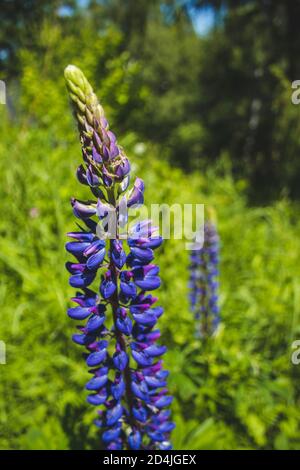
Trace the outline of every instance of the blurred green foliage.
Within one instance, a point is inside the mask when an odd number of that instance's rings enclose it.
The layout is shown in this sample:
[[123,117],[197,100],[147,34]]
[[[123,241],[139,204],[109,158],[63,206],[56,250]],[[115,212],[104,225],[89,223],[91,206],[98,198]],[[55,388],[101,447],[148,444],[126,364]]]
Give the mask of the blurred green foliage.
[[[292,341],[300,338],[300,326],[299,205],[284,196],[272,204],[259,207],[248,207],[249,180],[245,177],[233,175],[234,166],[230,155],[224,152],[213,166],[187,174],[175,165],[176,155],[158,139],[157,143],[142,131],[138,118],[145,114],[145,122],[159,127],[163,140],[171,128],[176,129],[169,136],[176,147],[182,145],[182,153],[191,141],[195,154],[200,155],[202,143],[196,139],[206,133],[199,120],[185,122],[190,104],[188,90],[177,96],[176,90],[187,72],[179,66],[184,49],[197,56],[198,52],[190,43],[192,36],[186,36],[177,55],[172,55],[174,87],[160,97],[155,96],[149,83],[157,81],[168,60],[167,47],[179,33],[171,27],[162,46],[162,55],[154,54],[155,68],[145,67],[124,48],[122,32],[111,26],[97,36],[93,25],[72,32],[58,23],[44,21],[36,40],[39,48],[18,47],[18,83],[7,87],[14,92],[14,101],[0,107],[0,198],[1,204],[0,233],[0,296],[1,308],[0,339],[7,345],[7,365],[0,365],[0,449],[97,449],[100,445],[96,427],[92,423],[96,410],[86,403],[83,388],[88,376],[81,349],[70,341],[75,324],[65,315],[72,289],[68,285],[68,275],[64,268],[66,232],[73,229],[75,224],[69,202],[71,196],[85,199],[87,191],[76,182],[75,170],[82,158],[63,83],[63,69],[70,61],[80,66],[94,85],[112,123],[133,164],[133,173],[143,178],[146,184],[146,203],[204,203],[215,207],[221,241],[221,279],[220,300],[222,323],[215,337],[203,342],[194,338],[193,316],[189,311],[187,295],[189,253],[181,240],[167,240],[157,254],[163,283],[158,296],[166,311],[159,323],[168,349],[165,360],[171,372],[169,386],[174,397],[173,414],[177,426],[173,433],[174,449],[300,449],[300,368],[291,363]],[[290,128],[289,119],[297,120],[296,110],[285,107],[276,125],[293,135],[289,143],[291,155],[297,156],[296,127]],[[282,92],[276,94],[276,110],[287,105],[289,85],[281,69],[274,67],[272,72],[282,84]],[[149,30],[155,52],[155,34]],[[148,77],[146,82],[140,82],[141,73]],[[151,56],[151,47],[145,53]]]
[[[300,0],[270,0],[263,2],[256,0],[50,0],[2,0],[0,14],[0,77],[10,83],[8,92],[23,96],[25,86],[32,89],[24,97],[35,111],[41,103],[36,82],[42,81],[51,103],[61,94],[61,65],[71,61],[89,71],[89,78],[102,89],[104,99],[108,98],[110,113],[118,130],[124,134],[134,129],[141,139],[158,143],[163,147],[164,157],[186,171],[205,170],[225,152],[230,156],[234,177],[249,180],[247,196],[256,204],[265,203],[286,195],[299,200],[299,182],[300,168],[297,156],[300,152],[298,135],[300,130],[299,107],[291,103],[292,82],[300,78],[299,56],[300,34],[297,20],[300,15]],[[45,125],[60,112],[59,107],[50,105],[42,118]],[[210,17],[214,19],[206,35],[198,35],[193,25],[206,24]],[[48,89],[54,79],[58,82],[55,89]]]

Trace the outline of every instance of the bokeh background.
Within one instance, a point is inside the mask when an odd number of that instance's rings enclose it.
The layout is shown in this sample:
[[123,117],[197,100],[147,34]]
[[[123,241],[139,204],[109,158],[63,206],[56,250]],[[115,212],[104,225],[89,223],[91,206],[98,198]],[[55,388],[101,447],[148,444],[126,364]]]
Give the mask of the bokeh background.
[[146,203],[205,203],[215,208],[221,240],[220,304],[222,321],[216,336],[204,342],[194,337],[194,321],[188,305],[188,254],[181,240],[168,240],[157,254],[163,281],[159,296],[166,312],[159,322],[168,350],[165,361],[171,372],[169,384],[174,397],[173,414],[177,426],[172,436],[175,449],[300,449],[300,367],[291,363],[292,342],[300,337],[300,209],[300,108],[291,102],[291,82],[300,78],[300,2],[296,0],[210,0],[82,0],[76,1],[50,0],[2,0],[0,6],[0,79],[6,82],[7,104],[0,107],[0,339],[6,343],[7,365],[0,365],[0,449],[100,449],[98,430],[92,423],[96,412],[85,400],[84,385],[88,377],[81,350],[70,340],[75,325],[65,314],[71,292],[65,267],[65,233],[75,227],[69,200],[72,195],[83,199],[88,193],[76,182],[75,169],[82,158],[64,84],[63,69],[69,62],[81,67],[93,85],[106,111],[112,126],[134,165],[134,172],[146,181]]

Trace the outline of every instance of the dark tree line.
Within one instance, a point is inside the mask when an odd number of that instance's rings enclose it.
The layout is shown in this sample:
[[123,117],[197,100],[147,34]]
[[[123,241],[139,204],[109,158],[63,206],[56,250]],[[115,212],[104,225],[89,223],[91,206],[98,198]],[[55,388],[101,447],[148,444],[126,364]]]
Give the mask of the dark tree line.
[[[84,9],[74,0],[64,1],[2,0],[0,12],[0,68],[2,77],[17,79],[19,70],[18,51],[21,46],[40,50],[36,39],[39,28],[44,19],[63,24],[65,34],[76,34],[76,28],[94,28],[95,35],[112,26],[120,30],[123,36],[120,52],[128,50],[131,60],[139,61],[140,71],[136,86],[136,97],[142,88],[149,91],[135,108],[126,110],[126,116],[120,114],[117,124],[121,130],[135,129],[141,138],[156,142],[162,148],[162,155],[189,172],[215,163],[224,154],[230,159],[234,174],[249,181],[249,193],[253,200],[265,200],[286,191],[293,197],[300,197],[298,180],[300,175],[299,111],[290,101],[289,88],[292,81],[300,78],[300,62],[298,58],[300,47],[300,0],[185,0],[90,0]],[[200,36],[194,31],[192,17],[208,8],[215,13],[215,25],[206,36]],[[70,15],[61,15],[61,6],[69,6]]]

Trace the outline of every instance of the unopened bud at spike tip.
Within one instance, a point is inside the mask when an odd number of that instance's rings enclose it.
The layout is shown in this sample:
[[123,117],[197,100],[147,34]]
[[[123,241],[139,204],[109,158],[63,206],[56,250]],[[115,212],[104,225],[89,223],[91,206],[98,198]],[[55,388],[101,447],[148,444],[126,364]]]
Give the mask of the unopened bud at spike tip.
[[93,90],[91,86],[82,71],[77,67],[73,65],[69,65],[65,68],[64,75],[67,83],[70,87],[71,89],[73,85],[74,85],[80,89],[85,95],[88,94],[93,93]]
[[69,95],[75,109],[75,115],[80,125],[84,124],[85,118],[91,126],[93,122],[93,117],[99,119],[104,116],[104,112],[94,92],[92,87],[83,73],[79,68],[73,65],[68,65],[65,69],[64,74]]

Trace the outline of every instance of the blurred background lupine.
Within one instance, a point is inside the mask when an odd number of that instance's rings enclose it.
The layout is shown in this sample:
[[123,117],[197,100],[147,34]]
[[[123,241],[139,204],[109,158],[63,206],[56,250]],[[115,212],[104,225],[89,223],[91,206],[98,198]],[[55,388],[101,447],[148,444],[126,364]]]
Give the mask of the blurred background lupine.
[[180,204],[201,203],[215,207],[221,244],[219,305],[222,319],[214,339],[205,343],[194,337],[195,323],[188,300],[189,258],[182,240],[170,239],[157,248],[162,286],[156,292],[165,311],[159,320],[161,343],[169,348],[163,362],[170,373],[168,384],[173,396],[172,417],[177,427],[171,432],[174,449],[300,449],[300,367],[291,363],[292,342],[300,338],[300,157],[300,106],[292,103],[291,96],[300,92],[290,85],[300,77],[300,0],[179,0],[2,0],[0,11],[0,79],[6,83],[6,105],[0,104],[0,296],[1,307],[0,340],[6,343],[6,365],[0,365],[0,449],[100,449],[99,427],[91,425],[97,412],[86,400],[83,386],[91,377],[82,360],[83,348],[71,343],[74,324],[66,314],[73,291],[62,263],[70,257],[65,251],[66,232],[74,231],[74,216],[68,206],[71,194],[84,201],[90,197],[89,187],[76,182],[73,171],[82,161],[77,132],[69,109],[63,70],[70,63],[79,65],[105,105],[105,114],[129,156],[133,173],[143,177],[146,187],[145,206],[155,203]]
[[[170,449],[169,435],[174,426],[170,419],[168,407],[173,400],[166,389],[168,372],[164,370],[162,362],[159,358],[167,349],[156,342],[160,335],[159,329],[152,330],[163,311],[162,307],[153,306],[158,299],[147,292],[160,287],[159,268],[152,263],[154,256],[153,250],[161,245],[162,240],[149,220],[137,222],[129,229],[126,252],[120,231],[128,222],[128,208],[140,206],[144,200],[144,182],[137,177],[131,190],[126,191],[130,183],[130,164],[123,150],[117,143],[115,135],[110,131],[104,112],[83,73],[76,66],[68,66],[65,71],[65,77],[78,125],[84,163],[76,170],[79,183],[89,186],[96,200],[84,202],[71,199],[74,214],[86,228],[78,232],[70,232],[68,236],[76,240],[67,243],[66,249],[75,256],[77,262],[67,262],[67,268],[71,274],[70,286],[81,289],[72,300],[79,305],[68,309],[68,315],[75,320],[87,320],[85,324],[77,327],[80,333],[73,335],[74,342],[87,347],[86,362],[92,376],[85,388],[92,393],[87,398],[89,403],[96,406],[103,405],[98,412],[99,417],[94,423],[103,430],[102,439],[107,449],[113,450],[128,449]],[[110,233],[111,225],[105,218],[110,215],[117,217],[113,222],[115,233]],[[99,268],[102,272],[101,284],[97,278]],[[94,281],[95,291],[89,288]]]
[[219,248],[219,238],[216,226],[213,222],[208,220],[204,223],[203,232],[204,239],[201,247],[195,242],[193,251],[191,251],[189,268],[190,272],[189,291],[190,307],[195,319],[195,329],[196,337],[206,338],[215,332],[220,322],[220,315],[218,302]]

